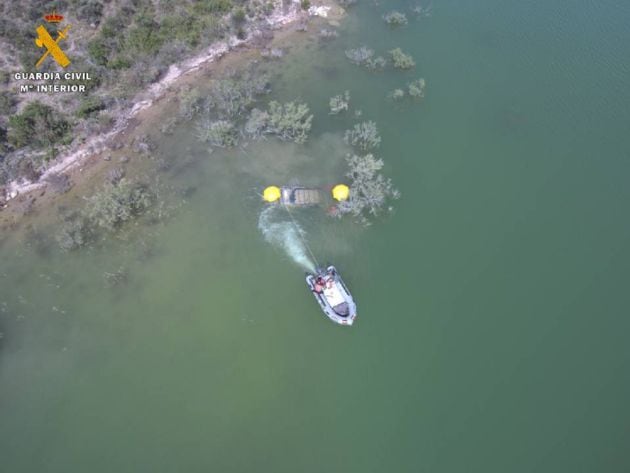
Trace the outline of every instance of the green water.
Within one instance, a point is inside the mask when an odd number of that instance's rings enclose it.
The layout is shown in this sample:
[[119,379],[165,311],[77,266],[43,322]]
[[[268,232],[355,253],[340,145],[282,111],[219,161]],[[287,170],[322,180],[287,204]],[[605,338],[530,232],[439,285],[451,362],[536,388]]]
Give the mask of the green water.
[[[286,57],[273,96],[286,100],[301,97],[316,114],[311,142],[305,147],[280,146],[272,141],[232,153],[207,153],[184,128],[164,139],[156,153],[172,164],[161,178],[182,192],[171,218],[91,249],[67,254],[48,247],[46,236],[0,246],[0,471],[7,472],[532,472],[626,472],[630,470],[629,333],[630,222],[628,218],[630,155],[630,42],[630,6],[622,0],[586,1],[433,1],[433,15],[391,32],[379,17],[388,8],[407,9],[407,2],[389,2],[387,8],[366,2],[351,12],[338,39],[322,47],[315,43]],[[319,260],[336,262],[359,303],[359,320],[351,330],[335,326],[324,318],[303,283],[303,270],[282,249],[265,241],[258,224],[262,208],[256,193],[265,185],[293,180],[323,186],[335,183],[343,170],[341,130],[353,124],[353,117],[327,117],[328,97],[349,88],[354,106],[379,124],[386,169],[403,195],[392,214],[365,230],[347,222],[330,221],[313,209],[297,216]],[[382,52],[397,45],[415,56],[417,72],[370,74],[346,63],[342,50],[364,43]],[[427,78],[427,96],[422,103],[391,103],[385,94],[419,76]],[[109,285],[103,274],[125,268],[125,284]]]

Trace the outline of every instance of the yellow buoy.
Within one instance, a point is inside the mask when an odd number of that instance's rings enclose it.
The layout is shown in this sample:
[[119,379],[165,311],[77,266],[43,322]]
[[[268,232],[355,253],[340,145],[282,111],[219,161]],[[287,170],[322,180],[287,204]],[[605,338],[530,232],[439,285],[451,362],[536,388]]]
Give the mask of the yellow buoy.
[[332,195],[335,200],[340,201],[344,201],[348,199],[349,198],[350,190],[348,186],[343,184],[339,184],[335,186],[334,186],[332,190]]
[[274,202],[280,199],[281,195],[281,189],[275,186],[269,186],[264,190],[263,195],[263,199],[267,202]]

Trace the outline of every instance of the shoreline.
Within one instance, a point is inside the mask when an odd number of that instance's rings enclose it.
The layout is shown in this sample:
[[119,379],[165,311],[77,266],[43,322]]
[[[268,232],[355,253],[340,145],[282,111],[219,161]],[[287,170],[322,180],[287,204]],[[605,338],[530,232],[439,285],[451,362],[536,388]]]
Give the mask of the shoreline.
[[253,47],[258,40],[265,40],[264,34],[266,30],[281,30],[301,19],[316,17],[327,18],[333,5],[326,0],[310,7],[308,11],[301,10],[299,1],[294,0],[286,10],[281,1],[272,14],[262,22],[252,25],[247,38],[242,40],[233,36],[227,39],[213,43],[202,52],[181,62],[170,65],[165,75],[158,81],[136,95],[129,106],[122,110],[112,129],[105,133],[92,135],[80,144],[73,145],[54,160],[51,165],[45,168],[37,181],[11,181],[6,185],[4,195],[0,197],[0,211],[6,210],[17,197],[26,196],[36,191],[45,191],[50,177],[74,170],[88,161],[92,157],[113,149],[112,141],[130,129],[132,120],[138,117],[141,112],[149,109],[166,96],[178,82],[190,74],[200,71],[204,67],[215,63],[229,53],[241,47]]

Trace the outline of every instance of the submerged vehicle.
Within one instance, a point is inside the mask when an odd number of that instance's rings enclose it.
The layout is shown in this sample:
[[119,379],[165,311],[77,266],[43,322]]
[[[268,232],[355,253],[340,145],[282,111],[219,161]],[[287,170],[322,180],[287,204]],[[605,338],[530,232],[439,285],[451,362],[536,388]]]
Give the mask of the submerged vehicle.
[[282,204],[289,206],[306,206],[319,204],[321,200],[321,195],[319,189],[294,186],[283,186],[281,189],[281,195],[280,200]]
[[311,290],[323,311],[329,319],[338,324],[343,325],[352,325],[357,316],[356,309],[356,305],[351,294],[338,273],[335,267],[331,265],[324,269],[318,269],[315,274],[307,273],[306,280],[307,284]]

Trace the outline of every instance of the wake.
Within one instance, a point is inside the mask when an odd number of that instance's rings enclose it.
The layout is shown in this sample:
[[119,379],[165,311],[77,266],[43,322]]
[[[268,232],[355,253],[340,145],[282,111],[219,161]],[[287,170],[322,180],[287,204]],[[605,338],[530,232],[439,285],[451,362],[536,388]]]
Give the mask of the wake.
[[286,212],[281,206],[276,205],[266,207],[261,213],[259,217],[258,226],[266,241],[282,250],[296,263],[301,267],[310,272],[316,272],[316,267],[314,261],[308,256],[308,252],[301,238],[306,233],[297,224],[293,224]]

